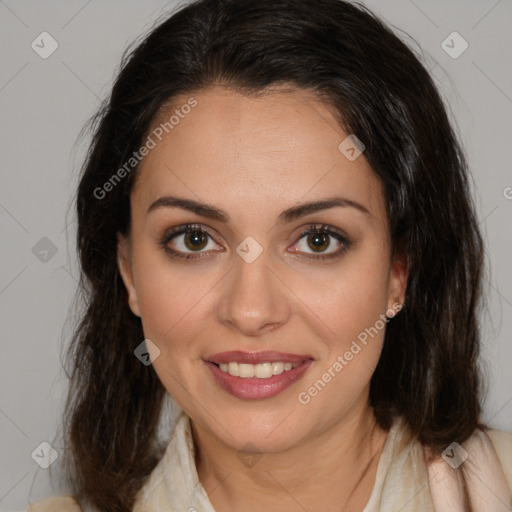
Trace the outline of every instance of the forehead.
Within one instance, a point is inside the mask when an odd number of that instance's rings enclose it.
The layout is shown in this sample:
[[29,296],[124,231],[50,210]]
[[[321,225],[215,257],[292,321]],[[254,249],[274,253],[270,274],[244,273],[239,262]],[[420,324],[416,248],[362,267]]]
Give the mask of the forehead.
[[362,154],[351,162],[338,147],[349,135],[342,130],[331,107],[325,104],[312,92],[283,86],[259,95],[246,95],[219,86],[188,95],[176,96],[156,117],[148,134],[156,144],[139,166],[136,187],[133,192],[138,203],[148,205],[161,195],[179,192],[186,196],[208,202],[214,200],[256,207],[264,201],[266,209],[281,210],[284,202],[291,203],[316,199],[338,192],[346,196],[357,196],[358,201],[366,201],[369,210],[382,208],[382,185]]

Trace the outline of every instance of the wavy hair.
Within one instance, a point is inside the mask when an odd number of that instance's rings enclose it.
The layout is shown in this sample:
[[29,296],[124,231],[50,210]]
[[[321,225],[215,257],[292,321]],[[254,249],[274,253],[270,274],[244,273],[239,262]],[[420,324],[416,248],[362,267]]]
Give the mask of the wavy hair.
[[79,293],[86,304],[67,353],[70,370],[70,385],[65,414],[69,473],[76,498],[103,511],[123,512],[130,511],[143,484],[163,454],[155,439],[165,391],[152,366],[144,366],[134,355],[134,349],[144,338],[141,322],[128,308],[127,293],[117,266],[117,234],[130,231],[130,195],[138,173],[136,166],[105,195],[97,192],[142,144],[159,112],[174,96],[220,85],[245,94],[257,93],[280,83],[315,92],[336,114],[341,127],[365,143],[365,157],[383,184],[393,246],[407,257],[409,276],[404,308],[387,326],[382,354],[371,380],[370,399],[379,425],[387,430],[397,416],[402,415],[418,440],[438,454],[451,442],[464,442],[480,425],[479,314],[483,261],[483,245],[471,197],[469,175],[463,151],[449,120],[445,105],[419,56],[364,6],[340,0],[201,0],[185,5],[158,22],[135,47],[126,49],[110,95],[90,122],[92,138],[82,170],[76,197],[77,247],[81,269]]

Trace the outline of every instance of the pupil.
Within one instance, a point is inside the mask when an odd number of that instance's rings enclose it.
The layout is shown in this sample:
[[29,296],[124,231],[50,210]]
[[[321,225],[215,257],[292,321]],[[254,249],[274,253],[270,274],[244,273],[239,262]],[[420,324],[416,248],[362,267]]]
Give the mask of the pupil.
[[199,249],[203,248],[206,238],[202,232],[197,231],[193,231],[186,234],[185,242],[188,248],[193,249]]
[[312,248],[316,251],[318,249],[327,248],[329,244],[329,241],[327,235],[322,233],[319,233],[312,235],[312,241],[314,245]]

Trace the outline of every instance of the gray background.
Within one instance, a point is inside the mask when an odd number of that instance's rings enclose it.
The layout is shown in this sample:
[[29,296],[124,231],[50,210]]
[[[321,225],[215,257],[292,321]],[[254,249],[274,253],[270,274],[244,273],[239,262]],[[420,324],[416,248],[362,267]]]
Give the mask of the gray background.
[[[49,485],[49,470],[40,469],[30,455],[43,440],[52,443],[58,431],[58,423],[67,382],[61,366],[62,346],[70,334],[68,311],[77,283],[73,211],[67,212],[77,181],[78,170],[88,141],[76,144],[80,129],[108,93],[123,50],[176,2],[150,1],[26,1],[0,0],[0,144],[1,150],[0,225],[2,234],[0,276],[1,367],[0,412],[0,511],[23,509],[27,502],[58,492]],[[475,183],[477,209],[488,250],[488,275],[484,281],[490,312],[482,317],[484,343],[482,356],[487,365],[488,393],[484,406],[484,420],[496,428],[512,431],[512,389],[510,382],[512,359],[512,274],[510,270],[510,251],[512,247],[512,175],[509,155],[512,131],[512,0],[445,1],[373,0],[364,3],[401,31],[396,32],[420,52],[404,31],[420,44],[425,60],[448,105],[468,156]],[[58,49],[46,59],[41,58],[30,45],[45,30],[58,42]],[[457,58],[450,57],[441,43],[456,30],[470,46]],[[462,40],[447,38],[451,53],[462,50]],[[55,254],[41,252],[46,247],[54,245]]]

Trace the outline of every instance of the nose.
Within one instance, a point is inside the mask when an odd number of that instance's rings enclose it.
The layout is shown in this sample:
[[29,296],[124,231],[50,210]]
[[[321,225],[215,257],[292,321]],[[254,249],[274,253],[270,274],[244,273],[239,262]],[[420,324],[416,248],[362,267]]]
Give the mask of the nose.
[[228,275],[218,306],[218,317],[220,322],[234,329],[247,336],[257,336],[273,330],[286,323],[290,315],[289,291],[285,283],[278,276],[276,270],[271,268],[265,251],[256,260],[249,263],[237,255],[234,262],[235,267]]

